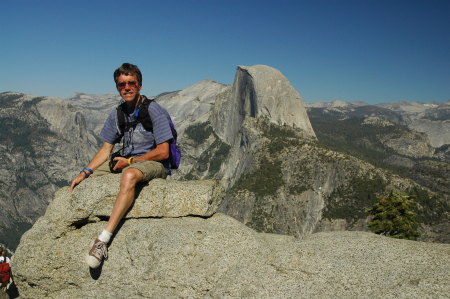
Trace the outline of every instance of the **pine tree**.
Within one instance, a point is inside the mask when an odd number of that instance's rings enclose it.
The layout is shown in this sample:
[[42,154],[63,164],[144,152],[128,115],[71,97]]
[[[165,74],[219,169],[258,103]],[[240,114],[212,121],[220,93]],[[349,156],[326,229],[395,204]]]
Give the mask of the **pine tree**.
[[378,197],[379,200],[369,211],[374,217],[372,221],[368,225],[373,232],[395,238],[412,240],[416,240],[420,235],[418,228],[419,224],[416,220],[417,215],[414,210],[417,208],[417,203],[409,195],[393,192],[386,196]]

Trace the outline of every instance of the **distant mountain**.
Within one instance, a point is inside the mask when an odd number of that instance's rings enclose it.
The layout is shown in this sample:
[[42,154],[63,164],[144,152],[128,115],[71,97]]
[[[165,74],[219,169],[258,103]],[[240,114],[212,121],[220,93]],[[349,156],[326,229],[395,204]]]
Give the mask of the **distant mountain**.
[[[449,152],[450,135],[440,129],[450,123],[450,113],[447,119],[441,118],[427,121],[433,123],[420,133],[411,123],[415,122],[416,124],[435,111],[444,111],[450,103],[432,104],[404,103],[404,102],[379,105],[346,105],[330,108],[326,104],[319,108],[311,107],[307,110],[320,142],[335,150],[350,154],[365,160],[379,167],[385,168],[405,177],[411,178],[418,183],[435,191],[450,194],[449,174],[450,150]],[[437,146],[431,142],[432,136],[440,135],[441,142]]]
[[373,105],[369,105],[363,102],[347,102],[337,101],[314,103],[305,103],[310,110],[317,108],[322,109],[328,113],[338,113],[356,117],[361,117],[376,116],[393,122],[400,125],[404,125],[411,129],[421,133],[425,133],[430,143],[433,147],[438,148],[446,144],[450,144],[450,101],[439,103],[419,103],[402,101],[398,102]]
[[419,132],[423,132],[429,137],[430,143],[433,147],[439,147],[450,144],[450,101],[442,103],[414,103],[402,101],[402,102],[382,104],[377,106],[386,108],[396,112],[402,115],[405,123],[408,127]]
[[[272,69],[264,69],[266,81],[257,75],[258,70],[250,68],[238,69],[233,86],[227,87],[213,82],[203,81],[180,92],[170,93],[156,100],[169,110],[181,132],[179,141],[183,149],[183,165],[173,178],[185,180],[212,178],[220,179],[228,189],[227,196],[220,210],[232,216],[259,231],[289,234],[299,236],[319,231],[338,230],[367,230],[366,224],[369,219],[367,209],[376,202],[376,196],[399,190],[416,196],[421,207],[420,218],[423,233],[422,240],[450,242],[448,217],[450,211],[446,169],[449,165],[446,151],[432,147],[425,135],[400,124],[405,122],[403,115],[390,109],[366,104],[361,102],[353,103],[336,102],[323,104],[322,108],[308,108],[309,119],[302,107],[288,108],[291,102],[303,103],[299,95],[277,88],[288,80]],[[311,121],[312,127],[297,125],[291,121],[279,121],[283,117],[290,115],[301,123]],[[268,98],[278,109],[264,105]],[[415,170],[414,176],[407,173],[412,166]]]
[[75,95],[67,99],[68,102],[83,114],[86,122],[87,129],[93,131],[97,135],[99,134],[107,117],[113,108],[118,105],[121,101],[121,97],[115,94],[99,95],[90,95],[82,93],[76,93]]
[[12,249],[16,247],[23,232],[28,229],[45,210],[49,200],[57,189],[66,185],[90,159],[96,150],[98,142],[95,136],[87,129],[83,115],[64,100],[60,99],[41,97],[8,92],[0,94],[0,159],[1,165],[0,174],[0,242]]
[[360,101],[352,102],[348,102],[340,100],[332,100],[334,101],[324,102],[305,103],[305,106],[309,108],[323,108],[332,109],[334,108],[339,109],[347,107],[350,107],[367,106],[368,104],[364,102]]
[[[343,102],[304,104],[302,98],[279,71],[270,67],[261,65],[252,67],[238,66],[233,85],[224,85],[207,79],[182,90],[162,94],[155,99],[170,112],[179,134],[178,140],[183,154],[181,166],[170,179],[184,180],[217,179],[226,187],[226,196],[219,210],[260,231],[300,236],[321,231],[346,230],[368,230],[367,223],[370,219],[367,211],[377,200],[377,196],[396,190],[415,195],[420,206],[418,211],[422,234],[421,240],[450,243],[449,202],[449,163],[448,140],[445,136],[438,146],[430,141],[435,131],[420,132],[409,126],[413,119],[427,119],[435,124],[447,125],[448,119],[437,107],[428,107],[423,114],[414,114],[384,105],[368,105],[362,102],[348,103]],[[41,192],[40,198],[49,198],[56,187],[67,184],[71,174],[75,174],[91,156],[98,144],[90,130],[98,133],[103,121],[120,100],[118,96],[78,94],[67,100],[56,116],[45,118],[45,114],[37,103],[55,101],[48,99],[34,99],[30,96],[7,94],[3,96],[20,112],[23,98],[29,98],[31,110],[41,112],[35,115],[45,130],[37,136],[29,133],[39,126],[27,123],[18,112],[15,118],[22,119],[29,135],[42,138],[37,144],[45,144],[50,134],[58,134],[59,146],[71,149],[54,152],[52,159],[61,166],[68,162],[72,172],[66,172],[57,185],[52,183],[49,176],[43,184],[49,192]],[[48,119],[65,119],[74,126],[65,125],[65,130],[54,130]],[[39,173],[49,171],[46,159],[39,159]],[[44,211],[45,201],[43,206],[29,218],[28,224]],[[40,148],[30,146],[28,141],[28,155],[36,155]],[[5,169],[17,177],[23,175],[21,169]],[[8,188],[9,195],[25,183]],[[22,217],[17,217],[16,226],[20,226]],[[83,151],[83,155],[73,154],[74,150]],[[57,142],[48,148],[59,147]],[[33,210],[32,205],[22,210]],[[2,116],[7,114],[2,106]]]

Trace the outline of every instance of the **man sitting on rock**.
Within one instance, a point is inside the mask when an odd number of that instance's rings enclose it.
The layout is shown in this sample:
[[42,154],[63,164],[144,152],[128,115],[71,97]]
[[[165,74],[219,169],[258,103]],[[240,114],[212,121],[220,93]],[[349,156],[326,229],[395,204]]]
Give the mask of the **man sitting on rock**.
[[[100,135],[104,143],[86,167],[73,180],[70,187],[71,192],[82,181],[92,175],[96,176],[113,172],[121,172],[120,190],[117,196],[107,225],[95,241],[86,258],[87,264],[92,268],[97,268],[107,256],[107,245],[119,223],[134,201],[136,184],[158,178],[165,178],[170,173],[169,154],[169,142],[173,137],[169,122],[170,117],[166,110],[153,100],[148,106],[148,112],[154,128],[150,131],[145,130],[142,123],[136,121],[145,98],[140,92],[142,85],[142,76],[138,66],[131,64],[125,63],[114,72],[114,78],[118,92],[126,104],[124,110],[127,124],[134,124],[126,127],[122,133],[119,128],[117,109],[113,109],[106,121]],[[120,152],[121,157],[112,158],[116,163],[110,170],[109,159],[115,144],[119,143],[123,138],[123,147]]]

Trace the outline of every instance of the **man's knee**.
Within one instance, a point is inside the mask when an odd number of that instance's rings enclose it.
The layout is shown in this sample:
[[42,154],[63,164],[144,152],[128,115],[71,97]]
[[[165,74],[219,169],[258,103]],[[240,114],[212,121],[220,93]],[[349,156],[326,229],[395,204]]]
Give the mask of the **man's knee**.
[[128,168],[122,172],[121,185],[135,185],[143,179],[143,173],[139,170],[135,168]]

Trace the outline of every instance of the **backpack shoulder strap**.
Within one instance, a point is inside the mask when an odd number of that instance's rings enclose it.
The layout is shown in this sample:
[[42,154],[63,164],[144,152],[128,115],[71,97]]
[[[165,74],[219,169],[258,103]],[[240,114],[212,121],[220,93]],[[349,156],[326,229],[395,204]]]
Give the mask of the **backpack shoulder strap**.
[[125,112],[126,106],[125,108],[126,103],[124,102],[119,105],[118,105],[116,109],[117,113],[117,125],[120,133],[122,134],[125,132],[126,126]]
[[153,127],[151,118],[148,111],[149,106],[153,99],[149,99],[143,95],[144,99],[141,105],[137,119],[143,125],[144,129],[151,132],[153,131]]

